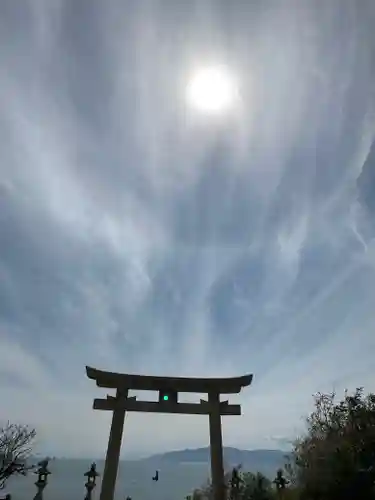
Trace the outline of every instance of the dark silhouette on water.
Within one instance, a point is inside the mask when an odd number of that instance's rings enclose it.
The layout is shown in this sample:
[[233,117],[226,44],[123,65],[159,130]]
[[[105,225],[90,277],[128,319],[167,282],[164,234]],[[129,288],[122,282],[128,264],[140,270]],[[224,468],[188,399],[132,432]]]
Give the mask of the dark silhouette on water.
[[159,477],[159,472],[160,471],[156,470],[154,478],[153,476],[152,479],[154,481],[158,481]]

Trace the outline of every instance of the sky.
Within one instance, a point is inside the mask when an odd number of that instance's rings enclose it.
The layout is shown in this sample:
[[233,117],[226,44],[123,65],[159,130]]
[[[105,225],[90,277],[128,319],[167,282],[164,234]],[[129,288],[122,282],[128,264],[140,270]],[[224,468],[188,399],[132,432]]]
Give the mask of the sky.
[[[112,414],[92,410],[93,399],[108,394],[85,376],[85,366],[126,373],[203,377],[254,374],[253,384],[228,400],[242,405],[242,417],[223,417],[223,444],[245,448],[280,448],[303,431],[304,418],[312,409],[314,393],[336,390],[340,397],[345,389],[375,390],[375,196],[375,3],[371,0],[329,0],[325,1],[289,0],[101,0],[1,0],[0,13],[0,420],[29,424],[37,428],[37,451],[59,457],[104,457]],[[126,457],[208,445],[208,417],[132,413],[126,416],[122,453]],[[185,98],[187,82],[196,68],[214,64],[224,65],[237,78],[240,104],[220,115],[202,114],[190,108]],[[181,400],[198,401],[201,395],[181,395]],[[137,396],[155,400],[155,393]]]

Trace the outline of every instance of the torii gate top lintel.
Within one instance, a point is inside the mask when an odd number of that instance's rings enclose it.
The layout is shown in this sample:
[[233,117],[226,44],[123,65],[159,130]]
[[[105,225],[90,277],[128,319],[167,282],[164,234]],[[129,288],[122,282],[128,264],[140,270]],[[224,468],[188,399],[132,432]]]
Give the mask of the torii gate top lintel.
[[151,376],[128,374],[109,372],[86,366],[86,373],[89,378],[96,381],[96,386],[104,388],[124,388],[136,390],[148,390],[153,391],[168,390],[172,389],[178,392],[208,393],[213,392],[224,394],[233,394],[241,392],[241,389],[251,384],[253,378],[252,374],[237,377],[227,378],[199,378],[169,377]]

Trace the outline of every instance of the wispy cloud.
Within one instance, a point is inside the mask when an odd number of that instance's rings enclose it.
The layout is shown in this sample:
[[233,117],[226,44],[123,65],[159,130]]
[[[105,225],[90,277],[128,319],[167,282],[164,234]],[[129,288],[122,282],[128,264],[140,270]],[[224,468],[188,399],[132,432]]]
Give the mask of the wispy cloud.
[[[314,391],[360,386],[374,390],[374,267],[375,123],[373,5],[370,0],[357,5],[339,0],[316,6],[297,6],[296,1],[231,4],[227,2],[51,2],[39,0],[25,3],[2,1],[0,8],[0,155],[0,418],[28,421],[38,427],[40,448],[56,455],[103,455],[106,444],[110,416],[91,411],[92,399],[101,393],[85,376],[85,364],[116,371],[173,375],[216,376],[254,373],[254,385],[232,400],[243,404],[244,417],[224,420],[225,442],[237,446],[270,447],[299,432]],[[204,445],[208,440],[206,419],[160,415],[129,416],[123,453],[149,453],[169,448]],[[197,115],[185,106],[184,85],[194,67],[215,61],[233,68],[240,84],[241,108],[216,119]]]

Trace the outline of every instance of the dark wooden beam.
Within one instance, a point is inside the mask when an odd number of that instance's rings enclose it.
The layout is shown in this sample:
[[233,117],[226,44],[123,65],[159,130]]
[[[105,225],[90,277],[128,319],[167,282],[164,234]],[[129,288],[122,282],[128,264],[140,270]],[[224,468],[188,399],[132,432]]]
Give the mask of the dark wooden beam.
[[194,378],[172,377],[165,377],[138,375],[124,374],[105,371],[86,366],[86,371],[88,378],[96,381],[97,386],[107,388],[121,388],[137,390],[148,390],[152,391],[169,390],[173,390],[179,392],[185,392],[204,393],[215,392],[223,394],[228,394],[239,393],[242,388],[250,385],[253,378],[252,374],[239,377],[229,378]]
[[[170,413],[179,414],[189,414],[204,415],[210,413],[210,405],[208,402],[196,403],[164,403],[144,401],[138,401],[134,398],[130,398],[126,400],[111,398],[109,399],[94,399],[93,409],[97,410],[112,411],[120,409],[132,412]],[[241,405],[229,405],[228,401],[220,402],[220,415],[241,415]]]

